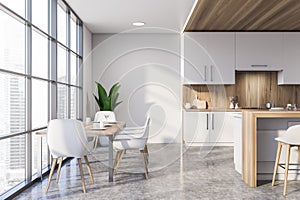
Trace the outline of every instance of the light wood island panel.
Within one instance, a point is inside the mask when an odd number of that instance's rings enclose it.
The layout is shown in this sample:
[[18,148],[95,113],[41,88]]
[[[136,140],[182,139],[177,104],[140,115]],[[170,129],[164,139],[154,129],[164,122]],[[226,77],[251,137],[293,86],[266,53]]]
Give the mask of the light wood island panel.
[[245,183],[251,187],[257,187],[257,152],[257,138],[257,119],[262,118],[300,118],[300,111],[279,111],[257,110],[242,110],[242,178]]

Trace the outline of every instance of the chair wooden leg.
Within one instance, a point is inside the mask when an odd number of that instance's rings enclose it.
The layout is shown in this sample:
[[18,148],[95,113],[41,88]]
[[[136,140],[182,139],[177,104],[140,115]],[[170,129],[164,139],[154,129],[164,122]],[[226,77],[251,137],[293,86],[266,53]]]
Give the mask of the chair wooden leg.
[[63,161],[63,157],[60,157],[59,162],[58,171],[57,169],[56,183],[58,183],[60,175],[62,163]]
[[115,159],[114,168],[113,173],[115,174],[117,170],[117,168],[122,158],[125,153],[125,150],[120,150],[122,151],[118,151]]
[[140,151],[143,155],[144,161],[145,176],[145,177],[148,181],[148,155],[149,157],[148,153],[148,149],[146,144],[144,148],[144,149]]
[[113,173],[116,173],[116,170],[118,161],[120,154],[121,151],[117,151],[115,158],[114,165],[114,166],[113,170],[114,168]]
[[90,181],[91,179],[92,184],[94,184],[94,181],[91,169],[87,156],[85,155],[84,157],[88,171],[90,176]]
[[82,166],[81,158],[77,158],[80,172],[81,176],[81,180],[84,193],[86,193],[86,189],[84,180],[84,176]]
[[289,145],[287,145],[287,153],[286,157],[287,156],[286,158],[285,171],[284,187],[283,195],[285,196],[286,194],[286,190],[288,178],[288,172],[290,157],[290,150],[291,146]]
[[144,162],[145,173],[145,177],[148,181],[148,164],[147,159],[147,155],[142,149],[141,153],[143,154]]
[[46,193],[47,193],[49,188],[52,176],[56,165],[57,159],[58,158],[53,158],[52,161],[52,165],[49,176],[48,181],[46,188]]
[[97,135],[94,140],[94,151],[97,147],[97,146],[99,138]]
[[272,186],[274,186],[277,172],[278,168],[278,166],[280,158],[282,147],[282,143],[280,142],[278,142],[277,152],[276,156],[276,160],[275,162],[273,175]]
[[300,146],[298,146],[298,162],[300,165]]
[[145,145],[145,150],[147,157],[147,165],[149,161],[148,162],[149,158],[149,154],[147,145]]

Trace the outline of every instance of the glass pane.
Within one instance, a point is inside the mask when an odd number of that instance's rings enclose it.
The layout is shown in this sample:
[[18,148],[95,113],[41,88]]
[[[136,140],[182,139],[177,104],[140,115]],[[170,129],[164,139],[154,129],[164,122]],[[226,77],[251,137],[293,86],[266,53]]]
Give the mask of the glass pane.
[[21,23],[5,13],[0,10],[0,22],[2,27],[0,30],[0,68],[18,72],[25,73],[25,26]]
[[70,30],[71,36],[71,49],[76,52],[77,52],[77,48],[76,50],[77,44],[77,27],[76,23],[73,19],[69,20],[71,21],[70,29],[72,30]]
[[0,0],[1,3],[10,9],[18,14],[24,18],[25,18],[25,0]]
[[70,99],[71,97],[71,101],[70,104],[71,102],[70,109],[71,107],[70,114],[71,119],[77,119],[78,117],[77,118],[78,102],[78,95],[79,89],[75,87],[71,87],[71,94]]
[[57,37],[58,41],[59,41],[65,45],[66,45],[67,31],[66,33],[67,27],[67,15],[65,10],[58,4],[57,7]]
[[0,101],[1,108],[0,117],[0,135],[6,135],[12,133],[21,132],[25,131],[25,78],[17,76],[7,75],[9,74],[0,73],[0,92],[1,96]]
[[68,118],[67,111],[68,102],[67,101],[67,93],[68,89],[66,85],[58,84],[57,85],[57,118],[60,119],[64,119]]
[[76,54],[75,56],[72,52],[71,55],[70,68],[71,74],[70,72],[71,76],[71,84],[74,85],[78,85],[78,81],[79,83],[78,78],[79,78],[78,75],[77,59]]
[[32,2],[32,23],[39,28],[47,33],[48,33],[48,0],[31,0]]
[[44,78],[48,78],[48,39],[40,34],[33,30],[32,33],[32,75],[38,77]]
[[39,80],[32,79],[32,127],[33,129],[38,128],[45,126],[47,126],[48,120],[48,82]]
[[33,175],[42,169],[48,166],[48,151],[46,135],[42,136],[41,135],[37,135],[34,133],[33,132],[32,137],[33,146],[32,151],[33,156],[32,163],[32,175]]
[[0,140],[0,169],[1,167],[0,174],[0,194],[10,189],[19,183],[25,180],[25,135],[21,135],[21,136],[14,137],[2,140]]
[[66,61],[67,51],[65,49],[58,45],[57,52],[57,81],[67,83],[67,59]]

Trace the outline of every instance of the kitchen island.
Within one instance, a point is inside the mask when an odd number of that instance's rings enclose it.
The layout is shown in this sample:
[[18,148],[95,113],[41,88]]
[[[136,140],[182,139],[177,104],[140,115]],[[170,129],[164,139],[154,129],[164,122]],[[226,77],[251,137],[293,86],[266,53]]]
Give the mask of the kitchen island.
[[[271,119],[284,119],[288,118],[293,119],[297,119],[299,122],[300,116],[300,111],[280,111],[258,110],[242,110],[242,178],[245,183],[251,187],[257,187],[257,155],[261,152],[257,152],[257,138],[258,120]],[[275,152],[274,155],[275,157]]]

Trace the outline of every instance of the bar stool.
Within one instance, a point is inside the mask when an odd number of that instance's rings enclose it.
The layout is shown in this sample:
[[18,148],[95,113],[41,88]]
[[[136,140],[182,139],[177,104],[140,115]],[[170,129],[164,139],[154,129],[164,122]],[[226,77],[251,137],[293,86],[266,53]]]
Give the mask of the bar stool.
[[[284,197],[286,195],[286,191],[288,175],[290,157],[290,153],[291,147],[298,147],[298,162],[300,162],[300,125],[297,125],[289,127],[286,132],[282,137],[278,137],[274,139],[277,141],[278,141],[278,145],[276,158],[273,175],[272,186],[274,186],[275,182],[278,165],[283,168],[285,169],[284,184],[284,188],[283,193]],[[286,160],[285,166],[284,167],[279,164],[280,156],[282,148],[282,145],[286,145],[287,149]]]

